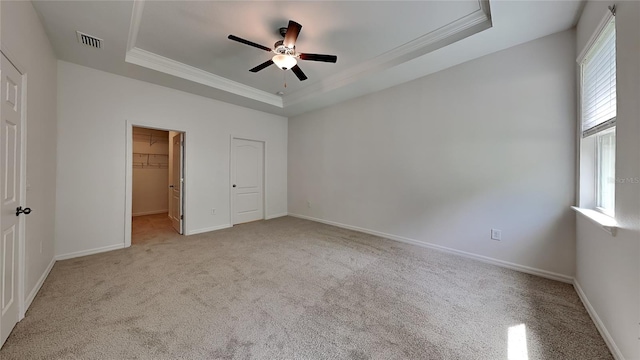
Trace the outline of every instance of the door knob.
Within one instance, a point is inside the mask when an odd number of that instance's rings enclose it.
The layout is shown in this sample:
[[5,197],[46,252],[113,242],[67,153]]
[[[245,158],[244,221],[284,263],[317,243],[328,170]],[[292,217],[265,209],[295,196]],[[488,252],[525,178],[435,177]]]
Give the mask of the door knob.
[[236,186],[236,184],[234,184],[231,186],[235,188]]
[[174,185],[169,185],[169,188],[174,188]]
[[23,214],[27,215],[31,213],[31,209],[29,208],[28,207],[23,209],[20,205],[19,207],[16,208],[16,216],[18,216],[22,213],[25,213]]

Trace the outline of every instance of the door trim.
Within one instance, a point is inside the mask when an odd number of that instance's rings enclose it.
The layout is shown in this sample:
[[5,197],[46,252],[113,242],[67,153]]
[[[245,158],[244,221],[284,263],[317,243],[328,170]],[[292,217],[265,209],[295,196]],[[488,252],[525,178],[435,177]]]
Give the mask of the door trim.
[[229,222],[233,228],[234,224],[234,204],[232,187],[233,179],[234,145],[233,143],[234,139],[261,142],[263,143],[263,181],[262,185],[263,189],[263,209],[262,220],[267,220],[267,191],[266,193],[267,185],[267,140],[253,137],[241,136],[231,134],[230,138],[229,179],[228,187],[229,191]]
[[[158,130],[180,132],[184,134],[183,157],[183,186],[188,178],[187,151],[188,142],[186,141],[187,133],[185,129],[168,129],[157,126],[159,125],[126,119],[125,122],[125,197],[124,205],[125,209],[124,246],[126,248],[131,246],[132,216],[132,193],[133,163],[133,127],[141,127]],[[183,196],[183,234],[187,234],[188,225],[187,209],[188,200],[187,195],[187,185],[182,188]]]
[[[21,135],[21,163],[20,167],[21,181],[21,200],[25,207],[27,203],[27,116],[27,74],[23,72],[16,65],[16,69],[22,74],[22,92]],[[18,253],[19,268],[18,279],[18,323],[25,317],[27,309],[26,298],[28,295],[26,292],[25,278],[26,272],[26,216],[21,216],[19,220],[19,227],[20,231]],[[36,282],[36,287],[40,288],[41,284]]]

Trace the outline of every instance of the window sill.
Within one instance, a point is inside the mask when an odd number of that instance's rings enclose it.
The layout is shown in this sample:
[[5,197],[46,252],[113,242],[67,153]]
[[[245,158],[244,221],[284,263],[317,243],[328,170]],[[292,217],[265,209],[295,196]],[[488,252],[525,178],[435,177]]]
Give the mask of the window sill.
[[618,225],[615,219],[611,217],[594,210],[572,206],[571,208],[588,219],[597,224],[600,225],[601,228],[612,236],[615,236],[618,228]]

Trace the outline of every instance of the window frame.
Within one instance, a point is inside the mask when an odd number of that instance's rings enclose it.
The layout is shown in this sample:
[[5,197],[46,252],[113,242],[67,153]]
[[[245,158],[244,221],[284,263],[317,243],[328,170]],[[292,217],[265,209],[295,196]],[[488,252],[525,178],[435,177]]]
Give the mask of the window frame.
[[[600,181],[599,176],[601,172],[599,160],[599,138],[604,134],[612,132],[616,134],[616,116],[589,129],[583,130],[584,72],[584,65],[594,46],[598,44],[606,29],[613,23],[613,34],[617,40],[617,32],[614,14],[608,11],[576,60],[578,65],[578,87],[579,91],[578,102],[578,124],[577,128],[578,146],[577,162],[578,181],[577,186],[578,208],[589,209],[615,219],[615,206],[616,202],[615,179],[612,179],[614,188],[612,203],[613,209],[600,207]],[[614,160],[616,150],[614,146]]]

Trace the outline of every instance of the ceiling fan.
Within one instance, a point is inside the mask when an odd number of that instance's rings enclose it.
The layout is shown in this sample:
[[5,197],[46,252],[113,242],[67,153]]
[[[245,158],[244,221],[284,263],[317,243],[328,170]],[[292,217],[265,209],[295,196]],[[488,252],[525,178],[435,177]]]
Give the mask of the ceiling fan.
[[264,69],[274,64],[283,70],[291,69],[301,82],[307,79],[307,77],[297,64],[297,60],[317,61],[324,62],[336,63],[338,57],[333,55],[302,53],[296,52],[295,43],[302,28],[302,25],[290,19],[287,28],[280,28],[279,31],[285,40],[280,40],[275,43],[273,49],[267,47],[238,37],[233,35],[229,35],[228,39],[232,40],[270,52],[276,53],[271,59],[249,70],[254,73]]

